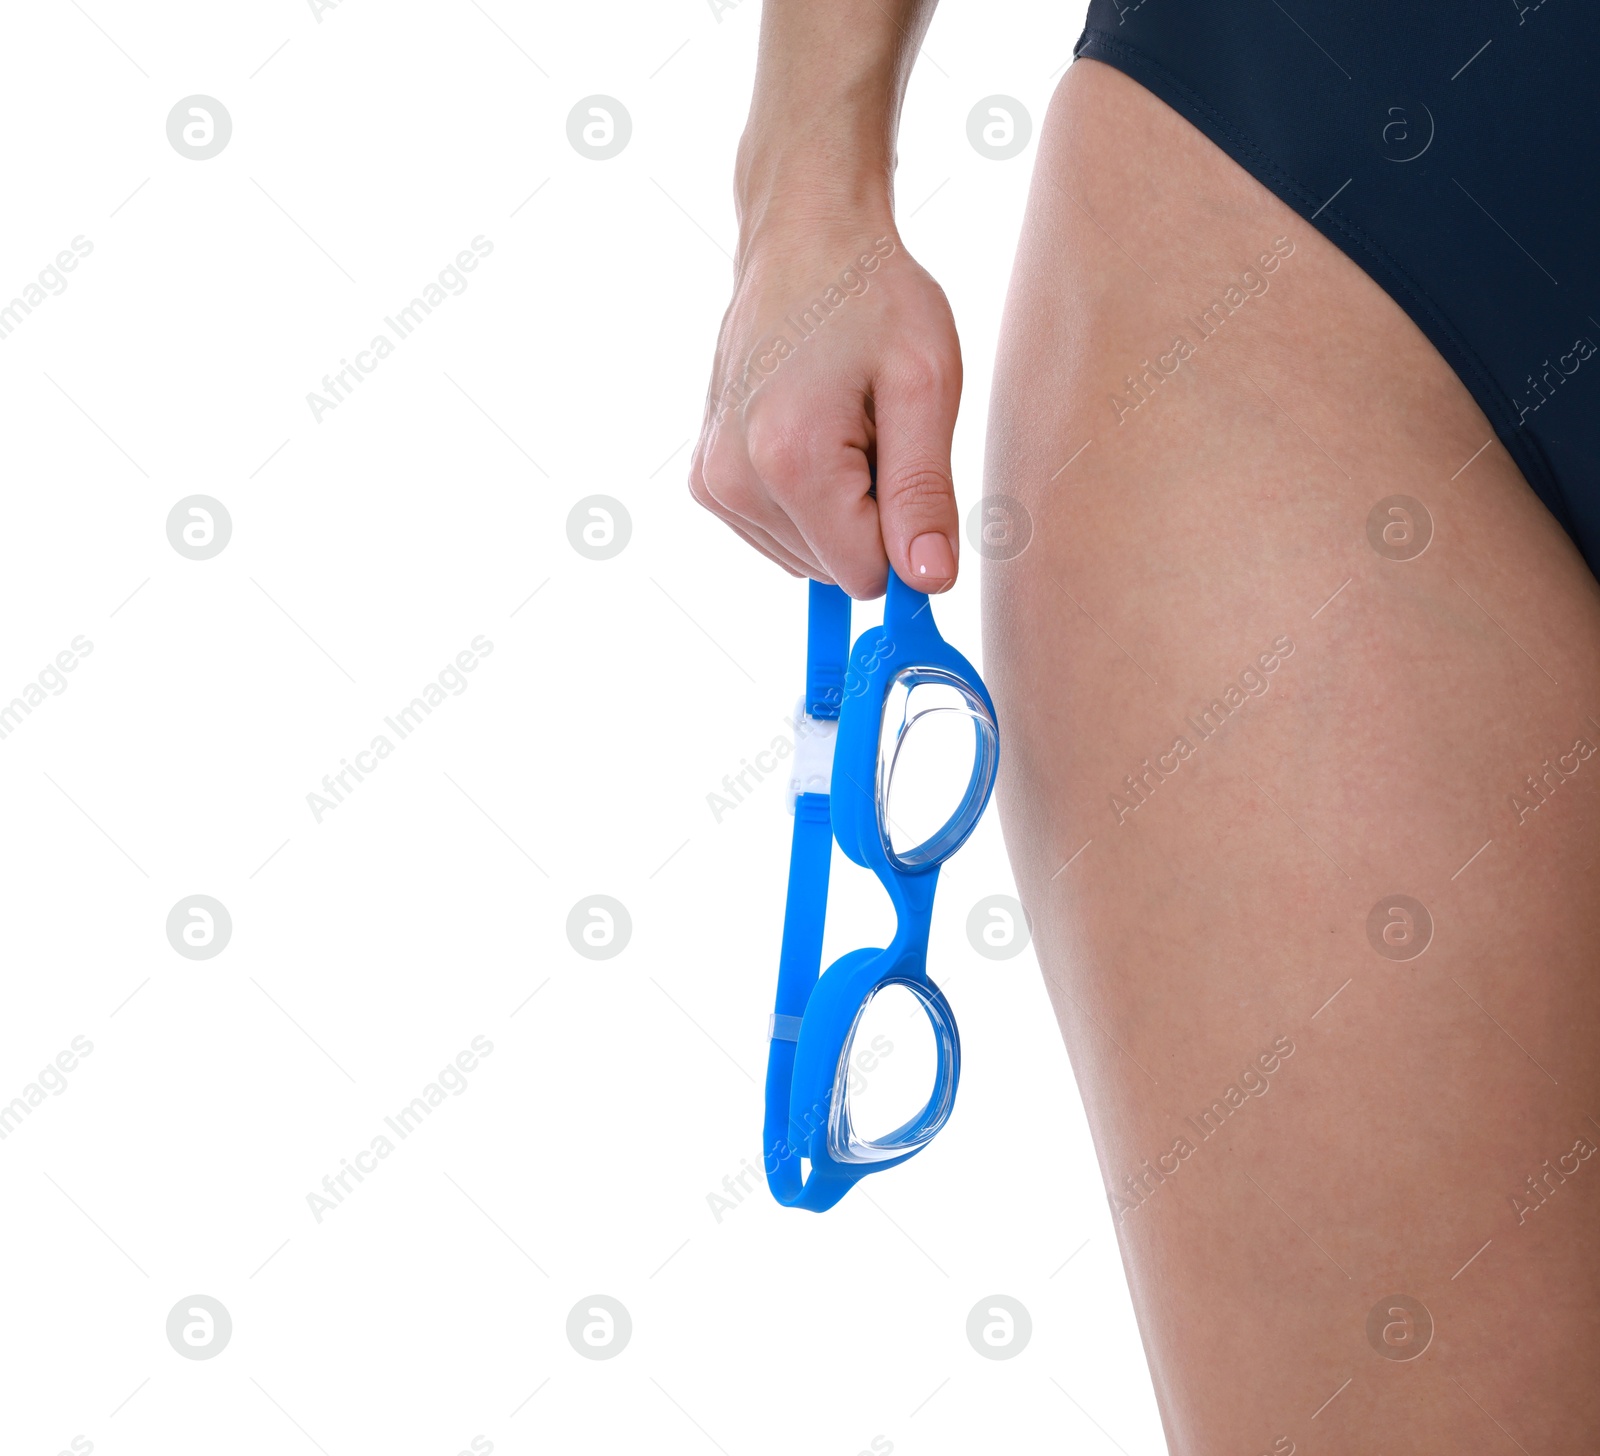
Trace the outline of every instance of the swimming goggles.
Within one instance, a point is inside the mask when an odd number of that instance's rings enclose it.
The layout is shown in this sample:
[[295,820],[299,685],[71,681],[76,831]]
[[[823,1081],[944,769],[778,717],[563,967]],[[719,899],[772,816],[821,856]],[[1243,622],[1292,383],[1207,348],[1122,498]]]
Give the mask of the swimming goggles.
[[[862,1177],[901,1164],[928,1144],[950,1117],[959,1077],[960,1047],[953,1012],[925,966],[938,868],[968,839],[988,803],[998,767],[999,737],[993,702],[977,671],[937,631],[929,597],[906,585],[890,570],[883,625],[864,631],[849,650],[850,597],[838,587],[810,582],[806,692],[795,719],[797,745],[789,792],[794,825],[775,1011],[770,1020],[763,1161],[770,1190],[780,1204],[821,1212],[831,1207]],[[911,993],[932,1025],[935,1053],[932,1089],[920,1112],[882,1136],[862,1137],[852,1116],[852,1050],[872,998],[893,986]],[[835,838],[846,857],[875,874],[892,901],[898,926],[887,949],[855,949],[820,973],[832,844]],[[908,744],[931,736],[944,740],[953,726],[964,787],[937,802],[955,804],[947,816],[936,806],[932,832],[913,842],[889,814],[898,769],[907,778]],[[970,723],[970,745],[959,723]]]

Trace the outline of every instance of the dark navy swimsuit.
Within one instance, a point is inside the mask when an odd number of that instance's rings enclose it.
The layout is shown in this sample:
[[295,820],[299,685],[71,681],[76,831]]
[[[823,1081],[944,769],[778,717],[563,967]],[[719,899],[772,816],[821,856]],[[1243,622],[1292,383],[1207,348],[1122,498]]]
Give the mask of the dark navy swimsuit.
[[1093,0],[1075,53],[1116,67],[1162,99],[1358,263],[1411,317],[1460,376],[1528,481],[1600,576],[1600,6],[1591,0],[1394,0],[1383,6],[1328,0]]

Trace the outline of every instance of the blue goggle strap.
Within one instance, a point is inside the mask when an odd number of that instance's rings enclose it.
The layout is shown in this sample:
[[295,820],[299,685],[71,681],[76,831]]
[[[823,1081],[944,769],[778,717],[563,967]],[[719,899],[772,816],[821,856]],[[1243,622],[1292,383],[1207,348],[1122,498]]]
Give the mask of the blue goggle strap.
[[[802,1198],[800,1159],[812,1129],[789,1127],[792,1078],[801,1020],[820,973],[833,838],[828,794],[800,793],[796,799],[778,985],[771,1022],[764,1125],[764,1163],[770,1188],[777,1201],[791,1206]],[[841,588],[811,581],[809,591],[805,710],[812,719],[838,719],[849,648],[850,598]]]
[[793,1205],[802,1195],[800,1159],[808,1150],[809,1128],[790,1128],[790,1106],[796,1046],[806,1005],[819,978],[832,847],[832,834],[828,795],[807,793],[796,799],[788,889],[775,1011],[771,1020],[763,1137],[764,1165],[772,1195],[781,1203]]
[[842,589],[812,580],[809,584],[807,655],[806,711],[812,718],[835,719],[839,717],[849,650],[850,598]]

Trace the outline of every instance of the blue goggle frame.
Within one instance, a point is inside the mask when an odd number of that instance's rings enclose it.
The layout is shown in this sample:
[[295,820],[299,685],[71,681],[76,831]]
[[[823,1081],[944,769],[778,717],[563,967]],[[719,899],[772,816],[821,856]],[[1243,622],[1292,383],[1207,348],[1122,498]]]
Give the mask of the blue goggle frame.
[[[959,1079],[960,1049],[955,1020],[944,995],[927,976],[926,954],[938,870],[974,830],[991,795],[998,767],[999,737],[993,702],[977,671],[937,631],[929,597],[907,586],[890,571],[883,626],[864,631],[849,651],[850,597],[838,587],[810,582],[806,695],[797,731],[815,741],[797,743],[793,838],[775,1012],[771,1017],[763,1161],[770,1190],[780,1204],[821,1212],[833,1206],[859,1178],[898,1165],[925,1147],[950,1116]],[[903,738],[898,736],[886,761],[879,748],[883,733],[905,734],[914,718],[897,726],[884,722],[890,691],[935,682],[961,693],[974,726],[976,751],[964,798],[941,830],[909,850],[896,852],[887,820],[888,773]],[[879,989],[899,985],[918,999],[934,1030],[938,1058],[933,1091],[920,1113],[881,1139],[865,1142],[852,1129],[848,1099],[849,1057],[859,1019]],[[874,872],[893,903],[898,928],[888,948],[850,951],[820,974],[831,852],[833,839],[853,862]],[[816,750],[832,738],[832,765]]]

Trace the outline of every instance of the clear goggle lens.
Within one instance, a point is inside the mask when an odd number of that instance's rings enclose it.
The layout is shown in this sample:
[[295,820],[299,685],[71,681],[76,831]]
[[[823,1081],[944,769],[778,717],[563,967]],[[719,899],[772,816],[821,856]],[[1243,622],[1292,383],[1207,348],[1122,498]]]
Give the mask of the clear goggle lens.
[[828,1130],[830,1157],[842,1163],[872,1163],[899,1157],[927,1144],[944,1125],[952,1111],[959,1060],[959,1039],[946,1005],[919,982],[897,979],[880,983],[859,1009],[837,1065]]
[[909,667],[895,675],[886,694],[879,733],[876,802],[880,838],[892,862],[904,870],[939,863],[959,848],[974,828],[985,806],[998,763],[998,733],[994,718],[980,697],[960,678],[941,669]]

